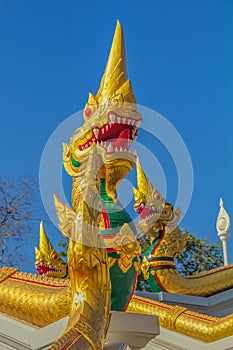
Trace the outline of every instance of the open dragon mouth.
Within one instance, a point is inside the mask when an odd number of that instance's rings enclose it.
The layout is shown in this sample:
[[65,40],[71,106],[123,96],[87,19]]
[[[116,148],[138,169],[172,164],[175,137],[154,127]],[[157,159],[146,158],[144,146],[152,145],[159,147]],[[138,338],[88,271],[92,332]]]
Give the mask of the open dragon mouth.
[[143,201],[139,206],[135,206],[135,210],[140,216],[141,220],[148,221],[154,216],[155,216],[159,217],[161,215],[165,215],[166,213],[166,211],[164,210],[158,209],[154,206],[147,206]]
[[93,126],[92,128],[93,134],[91,138],[86,141],[84,145],[79,145],[79,150],[82,151],[90,147],[94,141],[98,146],[104,147],[106,154],[112,154],[118,152],[129,152],[130,144],[137,138],[138,128],[141,124],[141,120],[136,120],[132,118],[119,116],[114,112],[108,112],[108,123],[103,125],[102,127]]
[[40,275],[45,276],[53,272],[61,272],[61,270],[57,269],[54,268],[51,264],[49,265],[45,264],[42,262],[41,262],[37,264],[36,267],[37,270]]

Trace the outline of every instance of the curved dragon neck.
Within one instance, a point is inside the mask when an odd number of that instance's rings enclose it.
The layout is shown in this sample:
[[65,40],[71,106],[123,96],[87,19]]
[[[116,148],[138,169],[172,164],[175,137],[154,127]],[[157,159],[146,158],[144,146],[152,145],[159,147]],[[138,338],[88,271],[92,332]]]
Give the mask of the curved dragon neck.
[[209,296],[228,289],[232,288],[233,284],[232,280],[233,272],[232,266],[218,268],[193,276],[182,276],[178,273],[174,259],[174,258],[178,252],[182,251],[186,235],[181,233],[178,227],[169,232],[165,226],[165,229],[159,232],[158,236],[152,243],[145,253],[141,268],[146,279],[152,291],[157,293],[163,291],[172,293],[185,294],[200,296]]
[[103,235],[104,234],[116,234],[118,233],[120,228],[126,223],[128,223],[131,227],[134,232],[136,232],[136,229],[129,214],[125,211],[121,204],[118,201],[114,202],[112,198],[107,194],[106,187],[106,179],[101,177],[100,182],[100,194],[104,210],[104,214],[103,212],[102,215],[106,214],[108,222],[108,227],[104,226],[102,221],[101,230]]
[[146,257],[150,254],[154,257],[163,257],[174,258],[178,255],[176,254],[181,254],[184,250],[186,245],[187,235],[187,233],[183,234],[182,233],[178,226],[177,226],[173,229],[172,230],[168,227],[164,225],[162,230],[158,231],[158,234],[154,241],[151,244],[146,253]]

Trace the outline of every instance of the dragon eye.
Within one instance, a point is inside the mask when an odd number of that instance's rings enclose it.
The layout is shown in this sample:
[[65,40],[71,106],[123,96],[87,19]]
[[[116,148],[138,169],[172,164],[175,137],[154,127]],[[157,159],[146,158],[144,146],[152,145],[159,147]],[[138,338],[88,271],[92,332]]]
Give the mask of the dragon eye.
[[91,115],[92,111],[90,108],[86,108],[85,113],[85,115],[88,119]]
[[55,253],[53,256],[53,259],[57,259],[58,257],[57,253],[56,255]]

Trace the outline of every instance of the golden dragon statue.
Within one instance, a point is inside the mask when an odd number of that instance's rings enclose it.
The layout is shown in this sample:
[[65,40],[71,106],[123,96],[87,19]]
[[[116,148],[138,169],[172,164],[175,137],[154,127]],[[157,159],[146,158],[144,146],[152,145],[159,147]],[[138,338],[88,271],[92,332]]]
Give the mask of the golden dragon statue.
[[[0,268],[0,312],[40,327],[47,325],[69,315],[68,327],[58,340],[52,345],[51,349],[81,349],[102,349],[108,327],[110,302],[113,309],[159,316],[161,326],[196,338],[206,342],[210,342],[233,334],[233,314],[219,319],[196,313],[179,306],[171,306],[148,299],[133,295],[137,276],[140,267],[139,263],[140,247],[136,234],[136,229],[131,219],[117,199],[116,191],[118,184],[135,165],[137,158],[130,151],[130,145],[136,139],[141,116],[137,109],[132,87],[126,72],[125,52],[122,28],[118,20],[111,50],[102,80],[96,96],[90,94],[84,113],[85,124],[73,134],[69,145],[64,145],[64,167],[73,178],[72,201],[72,209],[67,205],[63,205],[55,195],[55,204],[58,214],[60,231],[69,238],[68,259],[69,278],[59,278],[56,276],[62,273],[64,277],[67,273],[64,262],[60,261],[52,246],[47,246],[52,251],[44,267],[42,262],[46,247],[41,245],[37,253],[37,268],[44,276],[23,273],[13,268]],[[169,210],[173,218],[171,226],[177,223],[178,213],[166,202],[162,210]],[[153,221],[156,233],[161,224],[160,215]],[[41,236],[46,236],[41,224]],[[162,226],[170,224],[167,218]],[[112,290],[110,290],[109,275],[111,280]],[[57,266],[53,269],[54,262],[58,262]],[[49,276],[52,272],[54,277]]]
[[76,212],[81,192],[79,179],[85,177],[86,165],[90,151],[97,147],[98,151],[99,165],[98,173],[100,193],[102,204],[102,214],[100,222],[100,227],[107,250],[112,288],[111,299],[112,309],[121,311],[125,310],[133,294],[140,268],[139,265],[140,245],[136,237],[137,233],[133,221],[117,199],[117,187],[120,182],[135,165],[136,157],[130,150],[130,146],[137,136],[138,128],[142,119],[141,115],[138,111],[131,82],[127,77],[124,38],[122,28],[118,20],[112,45],[104,73],[96,96],[90,93],[84,112],[84,124],[74,132],[69,144],[64,144],[63,156],[65,169],[73,179],[72,196],[72,207]]
[[[9,315],[40,327],[45,326],[69,314],[67,328],[60,338],[50,348],[54,350],[61,349],[102,349],[105,342],[105,338],[109,324],[111,292],[111,288],[106,251],[98,225],[101,212],[101,203],[99,195],[95,189],[96,185],[96,176],[92,172],[96,158],[90,155],[88,171],[85,178],[82,182],[82,196],[76,213],[67,205],[63,205],[55,194],[55,204],[57,211],[60,229],[64,236],[69,237],[68,258],[68,264],[70,279],[62,279],[19,272],[17,269],[4,267],[0,271],[0,311]],[[90,200],[93,204],[90,208],[88,204]]]
[[179,208],[175,208],[165,200],[155,187],[154,187],[146,176],[140,164],[139,160],[137,160],[137,179],[138,189],[134,189],[135,203],[135,209],[140,216],[139,225],[140,229],[151,237],[151,245],[144,254],[144,256],[141,267],[144,276],[153,292],[158,292],[163,291],[180,294],[186,294],[198,296],[210,296],[228,289],[233,288],[233,265],[229,265],[191,276],[181,276],[176,269],[175,257],[186,249],[187,233],[182,234],[178,226],[178,222],[180,217],[180,212]]
[[67,278],[69,276],[68,269],[68,264],[63,260],[59,254],[54,248],[51,243],[46,234],[43,222],[40,222],[40,228],[39,249],[35,248],[35,252],[36,258],[35,266],[39,274],[39,275],[46,276],[63,278]]

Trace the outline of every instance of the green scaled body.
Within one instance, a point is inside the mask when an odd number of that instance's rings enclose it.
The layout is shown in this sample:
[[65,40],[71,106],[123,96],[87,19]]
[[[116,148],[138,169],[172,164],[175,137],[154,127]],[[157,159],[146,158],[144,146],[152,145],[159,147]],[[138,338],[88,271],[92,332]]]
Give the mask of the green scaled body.
[[[116,259],[115,263],[110,269],[110,275],[112,288],[111,301],[112,304],[111,309],[121,311],[125,310],[134,292],[135,284],[136,286],[137,273],[133,265],[126,271],[128,272],[123,272],[118,264],[120,256],[113,247],[112,249],[107,249],[108,253],[108,256]],[[104,240],[110,239],[117,235],[124,224],[128,223],[136,237],[136,229],[130,216],[118,202],[116,203],[108,196],[106,192],[106,188],[105,179],[100,179],[100,193],[103,205],[109,219],[110,225],[110,229],[102,230],[102,234],[104,235]],[[136,256],[133,261],[137,262],[138,260]]]

